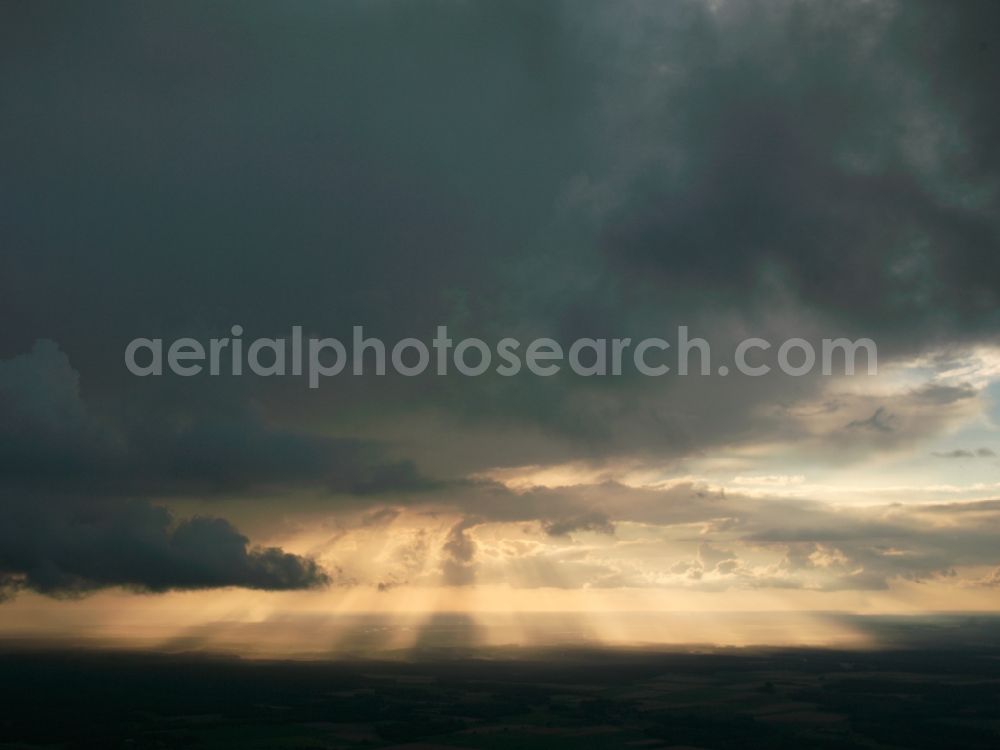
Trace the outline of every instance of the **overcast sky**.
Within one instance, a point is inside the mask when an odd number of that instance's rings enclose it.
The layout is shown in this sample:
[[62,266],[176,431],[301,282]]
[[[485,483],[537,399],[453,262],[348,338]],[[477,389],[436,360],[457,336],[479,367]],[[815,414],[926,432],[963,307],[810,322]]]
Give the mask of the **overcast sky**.
[[[0,11],[0,615],[0,624],[84,617],[81,600],[144,608],[200,589],[278,614],[292,601],[348,609],[481,607],[485,591],[532,609],[544,590],[566,610],[677,603],[711,609],[935,610],[1000,608],[1000,192],[1000,109],[995,95],[1000,7],[994,2],[503,2],[5,3]],[[133,377],[122,356],[133,337],[223,337],[237,323],[249,338],[305,333],[349,339],[354,324],[391,343],[409,335],[429,341],[441,323],[457,338],[667,337],[684,324],[724,354],[743,338],[869,337],[878,344],[878,376],[578,377],[337,376],[313,391],[298,377]]]

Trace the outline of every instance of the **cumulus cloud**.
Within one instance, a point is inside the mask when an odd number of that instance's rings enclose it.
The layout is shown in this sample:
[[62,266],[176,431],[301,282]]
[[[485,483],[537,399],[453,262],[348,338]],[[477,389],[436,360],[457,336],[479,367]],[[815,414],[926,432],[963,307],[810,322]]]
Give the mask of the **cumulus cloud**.
[[[149,591],[227,586],[267,589],[309,588],[329,582],[326,573],[313,561],[272,547],[256,548],[224,518],[196,517],[176,520],[167,509],[123,494],[154,496],[175,491],[196,477],[198,488],[220,484],[232,485],[238,473],[254,476],[254,465],[268,460],[274,468],[281,466],[280,451],[289,448],[287,436],[231,434],[225,440],[191,439],[192,431],[162,435],[153,447],[147,434],[135,436],[95,416],[79,396],[79,377],[55,342],[41,340],[28,353],[0,362],[0,557],[1,588],[8,593],[24,587],[51,595],[77,594],[108,586],[123,586]],[[265,467],[256,477],[277,476]]]
[[996,568],[987,575],[974,581],[973,580],[973,585],[980,586],[986,588],[1000,588],[1000,568]]
[[[557,500],[609,519],[617,526],[615,536],[583,546],[546,534],[549,544],[531,544],[517,550],[525,580],[546,581],[551,585],[591,586],[614,569],[619,585],[646,586],[691,585],[758,588],[778,586],[826,590],[883,589],[896,580],[922,581],[951,575],[955,567],[1000,564],[994,541],[1000,530],[1000,501],[894,504],[851,507],[800,498],[705,492],[695,485],[681,484],[667,490],[606,484],[508,494],[502,518],[481,517],[454,525],[448,543],[464,553],[460,563],[467,565],[475,548],[465,533],[469,527],[538,518],[538,509],[552,507]],[[483,507],[472,498],[455,509]],[[475,558],[481,562],[488,557],[482,541]],[[480,566],[478,580],[488,579],[492,574]]]
[[[404,585],[438,585],[502,584],[518,588],[678,588],[711,591],[770,589],[799,589],[817,591],[884,590],[901,581],[916,582],[951,579],[958,569],[1000,565],[995,540],[1000,530],[1000,501],[839,506],[801,498],[711,492],[687,483],[667,489],[637,488],[605,483],[505,494],[502,515],[472,514],[486,505],[472,490],[435,510],[437,532],[427,528],[428,516],[419,507],[401,511],[379,542],[369,538],[373,528],[365,525],[343,535],[323,553],[324,562],[350,568],[360,549],[383,549],[367,571],[351,570],[359,582],[385,590]],[[615,534],[552,535],[538,509],[551,508],[556,500],[614,523]]]
[[176,520],[168,510],[140,501],[124,503],[77,503],[39,498],[28,500],[6,497],[0,505],[0,566],[8,591],[24,588],[55,596],[78,595],[103,587],[119,586],[145,591],[159,591],[233,586],[270,590],[302,589],[326,585],[330,578],[314,561],[273,547],[255,547],[224,518],[196,517]]
[[476,557],[477,547],[476,543],[469,534],[469,529],[475,527],[478,523],[478,519],[463,519],[452,527],[441,549],[442,557],[442,574],[444,584],[452,586],[460,586],[472,584],[476,579]]

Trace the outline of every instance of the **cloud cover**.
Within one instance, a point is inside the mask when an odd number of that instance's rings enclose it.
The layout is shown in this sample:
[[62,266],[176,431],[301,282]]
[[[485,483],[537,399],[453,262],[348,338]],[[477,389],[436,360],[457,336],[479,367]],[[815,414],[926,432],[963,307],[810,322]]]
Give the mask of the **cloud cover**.
[[[621,522],[737,523],[744,543],[786,548],[768,580],[824,570],[831,585],[876,587],[893,575],[935,575],[960,562],[993,563],[971,528],[956,546],[947,531],[900,522],[869,544],[876,523],[804,504],[768,528],[782,500],[720,500],[702,490],[651,495],[610,482],[517,493],[477,478],[485,472],[586,463],[595,472],[626,462],[680,477],[690,461],[741,450],[863,471],[872,457],[961,454],[932,440],[989,411],[991,378],[928,365],[923,380],[870,391],[817,378],[665,379],[342,377],[314,394],[296,379],[135,379],[121,363],[131,337],[219,336],[237,322],[252,336],[282,335],[295,323],[318,335],[342,336],[354,323],[388,339],[427,335],[446,322],[455,336],[659,336],[685,322],[721,352],[743,336],[872,336],[886,366],[933,354],[965,363],[967,348],[996,345],[998,329],[997,109],[994,95],[996,4],[988,2],[631,2],[613,8],[591,2],[236,4],[106,5],[57,13],[47,5],[11,2],[2,10],[0,81],[10,115],[0,121],[0,316],[0,490],[10,522],[33,533],[3,536],[0,570],[38,590],[56,592],[119,584],[152,590],[218,585],[285,588],[322,584],[325,576],[309,559],[251,545],[228,521],[168,513],[178,501],[213,517],[222,501],[242,527],[268,516],[356,513],[372,507],[440,508],[459,513],[440,549],[444,580],[462,584],[490,573],[477,554],[477,523],[538,523],[546,546],[591,533],[612,544]],[[693,553],[680,562],[710,578],[750,575],[740,555],[707,565]],[[658,580],[643,567],[606,570],[602,586]],[[231,510],[241,502],[278,496],[281,509]],[[380,579],[393,586],[415,574],[405,566]],[[139,559],[121,557],[134,541]]]

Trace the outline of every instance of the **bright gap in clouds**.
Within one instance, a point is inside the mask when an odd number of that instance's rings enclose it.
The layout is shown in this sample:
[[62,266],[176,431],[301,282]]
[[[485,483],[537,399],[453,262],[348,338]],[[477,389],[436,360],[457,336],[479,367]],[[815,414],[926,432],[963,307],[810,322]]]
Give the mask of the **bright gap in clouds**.
[[[12,604],[0,623],[0,639],[104,647],[183,651],[233,652],[252,658],[322,658],[356,655],[403,658],[435,651],[514,649],[566,647],[631,647],[694,648],[763,646],[809,646],[863,648],[883,646],[876,626],[888,616],[927,614],[927,606],[946,602],[975,608],[983,603],[971,597],[955,599],[951,591],[941,587],[906,587],[887,596],[830,595],[812,596],[775,592],[731,597],[729,605],[744,610],[719,612],[714,597],[628,591],[580,594],[563,590],[514,591],[504,587],[485,586],[465,591],[434,589],[398,590],[387,595],[364,590],[301,594],[249,594],[237,591],[178,593],[144,599],[109,590],[84,600],[61,604],[63,617],[53,617],[53,601],[29,594]],[[855,607],[869,613],[864,617],[849,613]]]

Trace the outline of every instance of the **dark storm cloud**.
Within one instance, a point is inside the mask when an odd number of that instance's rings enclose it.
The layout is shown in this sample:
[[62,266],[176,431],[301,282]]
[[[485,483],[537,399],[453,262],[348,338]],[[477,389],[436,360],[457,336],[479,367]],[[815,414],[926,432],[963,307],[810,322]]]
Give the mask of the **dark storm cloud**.
[[[77,374],[54,342],[38,341],[30,353],[0,362],[0,587],[6,596],[23,587],[51,595],[77,594],[111,585],[151,591],[228,586],[268,589],[298,589],[326,584],[327,576],[313,561],[275,548],[254,548],[226,519],[197,517],[176,521],[166,509],[145,502],[114,499],[121,494],[156,495],[181,491],[233,491],[262,482],[286,481],[311,466],[330,468],[318,459],[319,449],[304,439],[269,432],[251,423],[227,432],[217,423],[210,429],[188,427],[155,435],[145,423],[140,434],[131,434],[93,416],[80,398]],[[367,488],[386,480],[377,473],[386,469],[340,459],[352,467],[350,476]],[[356,472],[373,470],[370,480]],[[318,475],[315,467],[306,477]]]
[[77,373],[53,341],[38,341],[30,352],[0,363],[0,588],[7,595],[23,587],[54,595],[81,593],[105,586],[124,586],[151,591],[229,586],[269,589],[297,589],[326,584],[327,576],[313,561],[275,548],[256,549],[225,519],[196,517],[175,522],[169,511],[146,502],[125,499],[138,496],[237,494],[276,485],[288,488],[315,485],[329,492],[374,493],[432,488],[409,462],[382,462],[377,449],[360,441],[320,439],[273,430],[250,418],[204,421],[179,419],[173,425],[140,420],[119,423],[93,415],[80,397]]
[[[19,323],[0,334],[6,353],[23,351],[40,335],[52,337],[68,352],[88,391],[108,407],[131,411],[197,409],[206,423],[218,419],[216,397],[223,387],[298,425],[359,424],[391,429],[415,406],[473,424],[518,426],[576,444],[565,451],[596,456],[647,449],[683,453],[737,432],[763,429],[753,407],[789,386],[805,392],[813,381],[729,385],[732,401],[715,411],[716,394],[657,382],[661,409],[649,409],[649,385],[627,378],[600,388],[574,379],[342,379],[318,396],[293,383],[137,384],[119,364],[131,336],[221,335],[237,322],[251,335],[283,335],[296,322],[325,335],[341,335],[354,322],[385,338],[428,334],[443,321],[458,335],[662,335],[666,324],[697,320],[724,339],[713,317],[734,311],[757,333],[812,334],[818,318],[835,320],[833,334],[877,335],[885,352],[913,349],[942,332],[993,335],[998,270],[991,137],[996,108],[982,104],[994,47],[980,45],[992,6],[972,3],[954,11],[913,3],[775,3],[633,3],[614,12],[595,3],[405,3],[116,5],[59,16],[26,5],[10,4],[2,82],[13,117],[0,124],[5,192],[3,279],[16,280],[0,302]],[[406,477],[403,466],[366,480],[373,489]]]
[[78,374],[54,341],[37,341],[30,352],[0,362],[0,482],[26,488],[42,486],[69,492],[80,486],[86,492],[156,496],[175,494],[207,495],[253,491],[268,486],[316,486],[331,492],[347,492],[361,495],[434,489],[438,484],[420,474],[410,462],[386,460],[376,444],[360,440],[324,438],[268,427],[252,414],[239,408],[202,415],[186,411],[162,415],[147,413],[115,419],[93,413],[80,396]]
[[920,330],[925,342],[937,331],[953,335],[957,326],[995,333],[997,280],[1000,276],[996,194],[989,187],[996,166],[971,156],[995,148],[996,108],[974,105],[986,99],[983,76],[996,54],[985,30],[998,19],[996,4],[971,2],[953,15],[934,4],[761,2],[720,4],[714,14],[703,3],[687,4],[685,13],[647,11],[647,21],[655,27],[630,50],[635,55],[617,89],[623,111],[638,90],[650,96],[636,112],[640,143],[659,158],[642,160],[605,227],[605,249],[616,265],[628,273],[655,274],[657,288],[709,292],[715,302],[747,311],[780,295],[842,322],[853,330],[877,334],[886,348]]
[[[358,496],[438,492],[445,503],[462,491],[469,515],[540,520],[555,530],[601,530],[619,518],[585,492],[531,492],[506,509],[504,492],[454,481],[488,467],[625,456],[679,457],[753,439],[801,437],[786,405],[816,394],[817,378],[585,382],[577,378],[340,378],[316,394],[292,379],[136,379],[122,366],[122,351],[132,337],[222,336],[237,322],[250,336],[281,336],[298,323],[310,334],[343,336],[354,323],[381,337],[427,336],[442,322],[457,336],[662,336],[678,323],[700,324],[719,349],[746,335],[874,335],[884,358],[901,357],[941,343],[996,340],[1000,263],[997,196],[998,142],[996,3],[774,2],[745,3],[429,2],[99,4],[67,9],[36,3],[7,2],[0,13],[0,244],[0,285],[0,488],[37,497],[196,497],[308,486]],[[923,434],[888,400],[837,422],[841,443],[888,442]],[[973,396],[971,389],[943,387],[907,398],[922,409],[947,407]],[[247,553],[226,558],[232,580],[269,565]],[[473,575],[460,528],[451,549],[455,579]],[[51,528],[72,529],[64,501],[40,500],[58,515]],[[154,547],[169,551],[176,532],[160,531]]]
[[303,589],[327,584],[328,576],[312,560],[271,547],[256,548],[225,519],[200,517],[177,520],[165,509],[144,502],[110,503],[99,501],[69,502],[61,498],[19,498],[5,495],[0,503],[0,566],[8,594],[22,587],[55,596],[82,594],[103,587],[120,586],[147,591],[235,586],[271,590]]

